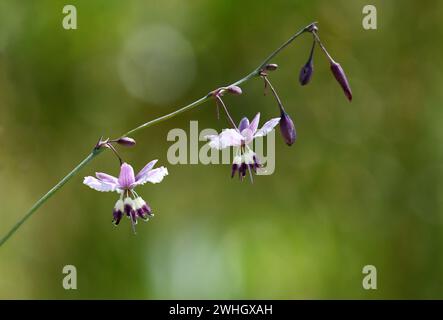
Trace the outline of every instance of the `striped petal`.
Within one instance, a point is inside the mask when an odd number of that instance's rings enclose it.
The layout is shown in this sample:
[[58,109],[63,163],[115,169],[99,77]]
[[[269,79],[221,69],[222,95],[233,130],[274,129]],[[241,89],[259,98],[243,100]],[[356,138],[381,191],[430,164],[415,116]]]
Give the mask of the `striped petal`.
[[254,138],[266,136],[270,131],[272,131],[275,126],[279,123],[280,119],[281,118],[273,118],[265,123],[262,128],[257,131],[254,136]]
[[123,189],[130,189],[131,187],[134,183],[135,182],[134,171],[131,165],[127,164],[128,163],[123,163],[121,166],[120,174],[118,179],[119,187]]
[[151,161],[136,175],[135,179],[136,181],[140,179],[143,176],[149,171],[150,171],[157,162],[158,160],[156,159]]
[[134,185],[142,185],[148,182],[156,184],[154,183],[160,183],[166,175],[168,175],[168,169],[162,166],[158,168],[151,170],[146,171],[143,175],[138,178]]
[[211,148],[218,149],[218,150],[233,146],[239,146],[241,145],[244,138],[237,130],[233,129],[225,129],[218,135],[211,135],[204,137],[209,140],[209,145]]
[[86,178],[85,176],[83,183],[93,189],[97,191],[104,192],[108,192],[117,191],[117,189],[118,185],[114,183],[103,181],[91,176],[87,176]]

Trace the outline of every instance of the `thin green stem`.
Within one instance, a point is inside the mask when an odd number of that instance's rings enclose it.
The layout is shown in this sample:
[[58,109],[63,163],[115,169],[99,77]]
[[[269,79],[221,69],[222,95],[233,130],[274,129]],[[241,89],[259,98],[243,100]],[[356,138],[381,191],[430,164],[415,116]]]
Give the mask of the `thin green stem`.
[[[52,196],[59,190],[74,176],[87,164],[103,151],[103,148],[95,148],[91,153],[70,172],[34,204],[30,209],[10,230],[4,237],[0,239],[0,248],[19,228],[25,222]],[[253,78],[259,76],[264,67],[276,56],[299,36],[305,32],[310,30],[312,26],[317,23],[313,22],[300,30],[292,36],[278,48],[271,53],[259,66],[246,76],[230,85],[234,85],[239,86]],[[129,131],[121,136],[128,136],[133,134],[140,130],[154,125],[174,117],[184,112],[199,106],[213,98],[212,91],[206,95],[195,101],[175,111],[145,123]]]
[[278,104],[280,111],[285,112],[283,105],[280,98],[277,93],[275,89],[270,81],[267,77],[268,76],[263,76],[264,81],[265,81],[270,88],[272,93],[276,100]]
[[231,125],[233,126],[233,128],[237,129],[237,127],[228,110],[225,104],[221,98],[220,96],[216,96],[217,101],[221,104]]
[[92,152],[83,160],[70,172],[52,188],[33,205],[30,209],[10,230],[0,241],[0,247],[19,229],[22,224],[34,214],[37,210],[41,206],[55,193],[61,188],[79,171],[94,158],[101,153],[103,149],[94,149],[94,151]]
[[305,32],[309,32],[311,28],[316,25],[316,22],[313,22],[297,32],[278,48],[269,55],[256,70],[258,72],[276,56],[284,49],[290,44],[298,37]]
[[317,33],[315,31],[311,33],[313,34],[315,40],[319,45],[322,50],[328,59],[331,63],[334,62],[333,58],[331,56],[324,46],[319,37]]

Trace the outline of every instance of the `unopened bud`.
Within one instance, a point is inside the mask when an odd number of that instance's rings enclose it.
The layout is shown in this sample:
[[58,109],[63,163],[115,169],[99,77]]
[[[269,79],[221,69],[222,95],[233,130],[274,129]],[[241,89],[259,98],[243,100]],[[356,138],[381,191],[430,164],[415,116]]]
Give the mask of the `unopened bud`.
[[242,93],[242,92],[241,88],[235,85],[233,85],[229,86],[226,90],[230,93],[236,95],[241,95]]
[[311,50],[309,58],[305,65],[304,65],[300,71],[299,77],[299,81],[302,86],[303,86],[309,83],[313,73],[314,68],[313,63],[313,56],[315,45],[315,41],[314,39]]
[[299,81],[302,86],[306,85],[309,83],[313,73],[313,70],[314,68],[312,59],[311,59],[301,68],[299,76]]
[[136,142],[134,139],[127,137],[122,137],[118,139],[115,142],[123,146],[127,146],[128,147],[133,146],[137,143]]
[[263,68],[267,71],[273,71],[277,70],[278,66],[277,64],[268,64]]
[[283,138],[288,146],[290,146],[295,142],[296,136],[296,130],[293,122],[289,115],[283,110],[281,110],[280,126],[280,130]]
[[336,61],[331,60],[330,63],[331,70],[338,83],[339,83],[349,101],[352,101],[352,92],[350,87],[346,76],[343,69],[342,68],[339,63],[334,62]]

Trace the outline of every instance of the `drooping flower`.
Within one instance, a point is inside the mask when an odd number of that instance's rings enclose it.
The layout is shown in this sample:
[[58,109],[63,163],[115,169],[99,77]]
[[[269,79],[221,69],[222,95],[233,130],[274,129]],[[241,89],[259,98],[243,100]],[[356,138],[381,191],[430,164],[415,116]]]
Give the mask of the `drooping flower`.
[[85,177],[83,183],[93,189],[102,192],[116,192],[120,194],[120,198],[115,204],[113,212],[113,223],[117,226],[125,213],[131,220],[132,226],[135,233],[135,227],[138,218],[148,221],[153,215],[150,207],[134,190],[137,186],[142,185],[148,182],[153,183],[160,183],[168,173],[167,168],[163,167],[152,169],[158,160],[152,160],[135,176],[132,166],[126,163],[122,163],[119,176],[118,178],[105,173],[97,172],[95,177],[89,176]]
[[229,147],[237,147],[236,154],[233,161],[231,177],[235,175],[238,170],[239,176],[242,180],[245,176],[248,169],[252,176],[251,170],[255,172],[261,165],[257,156],[253,150],[248,146],[256,138],[266,136],[279,122],[281,118],[274,118],[268,121],[259,130],[258,127],[260,117],[260,113],[258,113],[251,122],[245,117],[241,120],[237,128],[224,129],[219,135],[209,135],[205,138],[209,140],[209,147],[220,150]]

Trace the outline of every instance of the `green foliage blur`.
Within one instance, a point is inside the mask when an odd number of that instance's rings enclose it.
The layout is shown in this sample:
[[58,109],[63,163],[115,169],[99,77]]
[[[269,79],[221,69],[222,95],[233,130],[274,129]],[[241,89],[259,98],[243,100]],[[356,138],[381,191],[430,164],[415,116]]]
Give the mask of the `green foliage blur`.
[[[143,186],[137,191],[152,205],[156,215],[148,224],[139,223],[135,237],[126,218],[116,229],[111,223],[116,194],[94,192],[82,184],[83,177],[99,171],[117,175],[120,166],[110,151],[99,156],[54,196],[0,249],[0,298],[45,299],[134,298],[138,299],[251,298],[289,299],[336,298],[443,298],[443,126],[442,23],[443,1],[371,1],[378,9],[378,30],[362,29],[362,8],[368,1],[295,1],[173,0],[157,1],[128,0],[28,1],[0,0],[0,235],[5,234],[33,203],[88,154],[100,136],[115,137],[146,121],[172,111],[225,84],[231,83],[250,72],[273,50],[303,26],[318,20],[322,41],[347,73],[355,98],[350,104],[331,74],[326,58],[316,49],[312,82],[306,87],[298,85],[298,72],[308,57],[312,38],[307,33],[274,60],[280,68],[270,76],[297,128],[297,142],[288,148],[277,132],[275,174],[257,177],[253,184],[231,179],[229,165],[169,165],[165,154],[172,143],[165,140],[171,128],[189,129],[189,120],[199,120],[199,128],[226,128],[226,119],[216,120],[215,104],[210,103],[136,134],[137,147],[120,149],[123,157],[137,170],[153,158],[169,168],[169,174],[161,184]],[[263,83],[258,79],[243,85],[243,96],[225,98],[235,119],[261,112],[263,119],[278,116],[278,108],[270,95],[263,96]],[[362,268],[366,265],[377,266],[378,290],[362,289]],[[62,29],[63,5],[72,4],[77,8],[78,30]],[[62,286],[64,265],[77,266],[78,290],[65,290]]]

